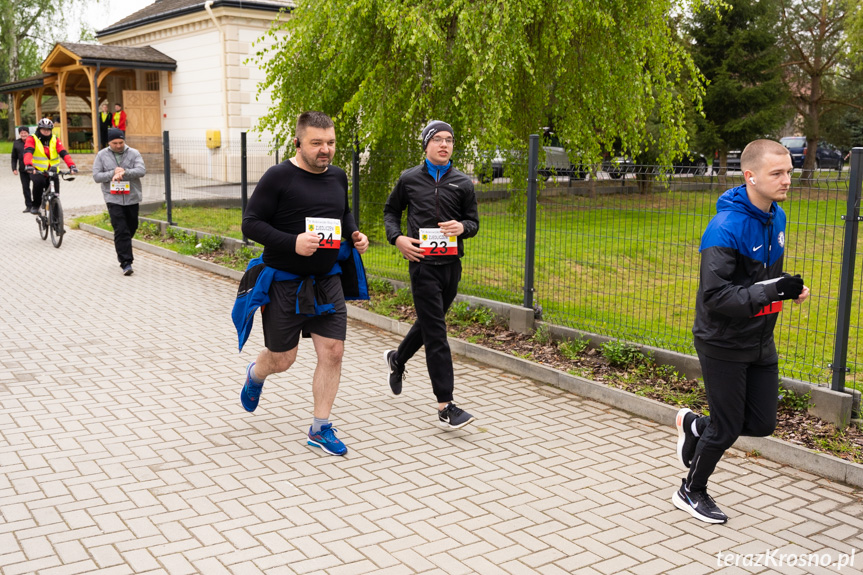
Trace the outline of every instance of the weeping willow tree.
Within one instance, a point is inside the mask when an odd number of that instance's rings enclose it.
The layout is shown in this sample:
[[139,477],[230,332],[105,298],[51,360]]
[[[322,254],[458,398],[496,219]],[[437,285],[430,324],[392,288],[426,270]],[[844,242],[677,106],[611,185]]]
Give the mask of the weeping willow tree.
[[[491,150],[525,149],[528,136],[551,124],[562,145],[581,161],[594,161],[613,146],[635,155],[650,149],[660,161],[668,162],[686,148],[685,112],[688,106],[700,110],[702,79],[670,23],[673,15],[689,7],[670,0],[372,0],[299,0],[291,15],[268,32],[276,42],[257,56],[267,75],[259,90],[271,90],[274,105],[258,125],[289,141],[296,115],[311,108],[333,116],[343,155],[355,138],[363,150],[414,150],[411,161],[420,160],[419,132],[429,119],[447,120],[455,130],[458,149],[467,154]],[[393,183],[405,163],[382,169],[376,177]],[[652,116],[660,130],[644,128]]]

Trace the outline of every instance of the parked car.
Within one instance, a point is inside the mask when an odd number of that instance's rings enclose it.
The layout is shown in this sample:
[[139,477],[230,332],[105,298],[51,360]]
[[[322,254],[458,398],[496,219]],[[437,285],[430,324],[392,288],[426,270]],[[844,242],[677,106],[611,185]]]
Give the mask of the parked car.
[[[825,142],[818,142],[816,153],[816,169],[825,168],[833,168],[841,170],[843,163],[843,156],[841,152]],[[784,137],[779,140],[791,153],[793,167],[798,168],[802,168],[807,150],[807,145],[806,138],[802,136],[794,136],[792,137]]]
[[587,168],[581,165],[577,166],[571,162],[568,152],[560,145],[560,141],[550,128],[543,128],[542,147],[545,153],[545,164],[539,168],[538,174],[540,177],[546,179],[552,176],[568,176],[572,180],[582,180],[586,179],[588,172]]
[[585,166],[577,166],[571,163],[569,156],[565,149],[559,146],[542,146],[545,153],[545,165],[538,170],[538,175],[542,178],[547,179],[552,176],[568,176],[572,180],[584,180],[587,176],[588,172]]
[[476,177],[482,183],[490,183],[493,179],[502,177],[504,173],[505,160],[501,151],[496,149],[493,153],[489,153],[486,157],[487,159],[477,164]]
[[[589,172],[587,166],[576,166],[571,162],[568,154],[552,131],[544,127],[543,145],[544,157],[544,163],[540,164],[538,171],[538,176],[544,179],[554,176],[567,176],[573,179],[584,180]],[[527,158],[517,151],[508,153],[498,150],[486,155],[488,159],[480,162],[476,172],[477,179],[482,183],[488,183],[496,178],[503,177],[507,161],[514,158],[518,161],[523,161]]]
[[[741,167],[740,160],[741,150],[731,150],[727,152],[726,165],[726,171],[740,171]],[[714,162],[714,172],[718,171],[717,169],[719,162],[719,155],[717,151]]]
[[628,173],[633,173],[636,169],[634,160],[627,156],[606,156],[602,162],[602,171],[606,172],[611,178],[616,179],[624,177]]
[[673,173],[678,174],[689,174],[702,176],[708,174],[708,163],[705,157],[700,154],[692,153],[675,162],[673,166]]

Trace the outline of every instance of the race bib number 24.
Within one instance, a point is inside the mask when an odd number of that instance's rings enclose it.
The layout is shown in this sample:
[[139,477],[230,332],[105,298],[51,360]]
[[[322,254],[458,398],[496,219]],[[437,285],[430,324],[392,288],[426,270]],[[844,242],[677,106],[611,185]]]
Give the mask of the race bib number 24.
[[341,231],[340,220],[329,218],[306,218],[306,231],[314,233],[319,237],[319,249],[340,249]]
[[419,228],[420,247],[424,255],[457,255],[458,252],[456,236],[448,236],[444,234],[440,228]]

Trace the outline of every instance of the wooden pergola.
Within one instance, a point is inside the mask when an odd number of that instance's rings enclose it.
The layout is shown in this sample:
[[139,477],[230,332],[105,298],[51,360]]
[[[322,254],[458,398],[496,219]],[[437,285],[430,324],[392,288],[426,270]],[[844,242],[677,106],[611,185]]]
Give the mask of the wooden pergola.
[[21,125],[21,107],[28,97],[34,97],[36,118],[42,118],[42,97],[47,90],[53,90],[58,98],[62,142],[69,143],[69,131],[66,103],[67,96],[74,95],[84,100],[90,108],[92,127],[94,151],[100,149],[99,134],[99,101],[108,94],[103,82],[109,75],[135,77],[135,70],[158,71],[168,71],[168,90],[171,91],[172,74],[177,68],[176,61],[150,46],[138,47],[105,46],[96,44],[58,43],[41,65],[42,74],[21,80],[0,85],[0,93],[12,93],[14,113],[16,125]]

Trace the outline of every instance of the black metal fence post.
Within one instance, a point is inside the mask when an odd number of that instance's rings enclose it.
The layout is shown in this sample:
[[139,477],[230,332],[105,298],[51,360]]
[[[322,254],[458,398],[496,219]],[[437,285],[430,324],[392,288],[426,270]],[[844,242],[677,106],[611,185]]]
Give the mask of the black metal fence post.
[[166,216],[168,225],[174,225],[172,218],[171,174],[171,168],[170,145],[169,131],[163,131],[163,158],[164,165],[163,167],[165,183]]
[[852,148],[846,214],[841,217],[845,222],[844,242],[835,338],[833,361],[829,366],[832,370],[831,390],[840,392],[844,391],[845,378],[850,369],[846,366],[853,289],[854,271],[856,263],[856,249],[860,216],[861,187],[863,187],[863,147]]
[[360,166],[359,143],[357,138],[355,138],[355,144],[353,152],[352,169],[352,204],[353,214],[357,228],[360,228]]
[[536,133],[529,136],[528,176],[526,226],[524,293],[523,307],[533,309],[535,257],[536,223],[537,182],[539,137]]
[[[241,164],[240,168],[241,184],[241,200],[242,204],[241,213],[244,216],[248,201],[247,153],[247,132],[243,131],[241,134]],[[247,237],[243,234],[242,238],[245,243],[249,243]]]
[[277,166],[280,162],[279,150],[280,146],[280,138],[276,136],[275,145],[275,163]]

